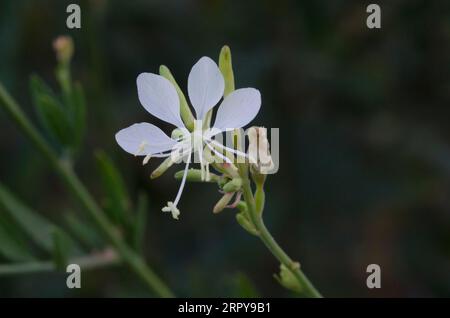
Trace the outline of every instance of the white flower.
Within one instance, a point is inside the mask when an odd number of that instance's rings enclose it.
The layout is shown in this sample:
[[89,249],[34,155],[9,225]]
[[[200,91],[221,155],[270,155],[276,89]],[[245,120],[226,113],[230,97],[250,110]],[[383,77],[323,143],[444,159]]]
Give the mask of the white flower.
[[147,111],[158,118],[174,125],[182,131],[181,137],[176,139],[170,137],[157,127],[149,123],[137,123],[119,131],[116,135],[116,141],[125,151],[136,156],[144,156],[144,164],[152,157],[170,157],[174,162],[180,159],[185,159],[186,164],[180,187],[175,200],[167,204],[161,211],[172,213],[173,218],[177,219],[180,212],[177,207],[186,181],[186,177],[192,154],[198,151],[202,173],[206,170],[206,179],[208,175],[208,165],[205,161],[203,155],[204,145],[224,160],[230,160],[217,152],[216,147],[236,153],[237,151],[226,147],[211,138],[215,135],[224,131],[240,128],[249,123],[257,114],[260,108],[261,100],[259,91],[253,88],[245,88],[236,90],[228,95],[219,106],[214,124],[211,128],[204,129],[202,124],[208,111],[214,107],[222,98],[224,91],[224,79],[216,63],[208,57],[202,57],[191,69],[188,79],[188,95],[196,114],[195,132],[189,133],[180,117],[180,101],[175,88],[170,81],[160,75],[149,73],[141,73],[137,78],[138,95],[140,102]]

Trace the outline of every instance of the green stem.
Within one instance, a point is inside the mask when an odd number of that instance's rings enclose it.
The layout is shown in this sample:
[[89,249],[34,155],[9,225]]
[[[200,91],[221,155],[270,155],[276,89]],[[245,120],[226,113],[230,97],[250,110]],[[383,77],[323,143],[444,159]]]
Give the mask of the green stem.
[[239,173],[242,179],[243,196],[247,205],[250,218],[258,232],[259,237],[274,256],[287,268],[291,271],[303,288],[304,294],[309,297],[318,298],[322,297],[320,293],[313,285],[298,266],[298,264],[291,259],[275,240],[266,227],[262,218],[262,213],[258,213],[254,197],[252,191],[248,174],[248,168],[243,164],[239,164]]
[[28,119],[19,106],[9,94],[4,87],[0,83],[0,104],[16,123],[37,148],[47,159],[59,174],[66,185],[73,193],[77,198],[103,233],[109,240],[125,263],[160,297],[173,297],[174,295],[161,279],[146,265],[145,261],[124,242],[118,234],[114,226],[113,226],[74,172],[72,167],[65,161],[59,159],[57,155]]
[[[58,269],[54,261],[38,261],[34,262],[31,262],[15,264],[0,265],[0,276],[8,275],[23,274],[42,272],[48,272],[58,270]],[[118,264],[120,261],[116,254],[109,255],[105,253],[99,253],[91,255],[76,258],[68,260],[67,264],[78,264],[82,270],[88,270],[92,269],[103,268],[109,266]]]

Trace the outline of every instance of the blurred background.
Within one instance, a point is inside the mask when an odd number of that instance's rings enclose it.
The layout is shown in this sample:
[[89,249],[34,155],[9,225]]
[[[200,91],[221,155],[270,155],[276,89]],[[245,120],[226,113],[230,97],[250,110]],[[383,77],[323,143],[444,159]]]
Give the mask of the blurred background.
[[[268,177],[265,216],[267,226],[279,242],[293,258],[300,261],[305,272],[323,294],[329,297],[450,297],[450,78],[450,2],[417,0],[374,1],[382,6],[382,30],[369,30],[366,25],[368,1],[335,0],[285,1],[193,1],[112,1],[1,0],[0,5],[0,80],[11,92],[32,118],[36,118],[28,89],[30,73],[38,74],[55,88],[54,70],[56,63],[51,43],[59,35],[71,35],[76,45],[72,76],[83,84],[87,95],[88,127],[83,149],[76,163],[76,170],[97,198],[101,199],[102,191],[93,155],[96,149],[104,149],[121,169],[133,200],[141,190],[148,194],[150,203],[145,248],[148,261],[180,296],[291,296],[272,277],[279,265],[260,242],[239,228],[231,209],[214,216],[211,209],[220,197],[215,187],[207,184],[188,184],[180,204],[182,217],[177,223],[159,209],[176,195],[179,183],[171,177],[175,169],[150,182],[149,175],[160,161],[153,158],[147,166],[120,149],[113,138],[119,129],[136,122],[147,121],[170,128],[147,113],[138,102],[135,80],[140,72],[157,72],[160,63],[169,66],[184,91],[190,67],[204,54],[216,60],[223,44],[231,46],[237,87],[256,87],[261,91],[264,104],[253,124],[280,128],[280,168],[278,174]],[[0,115],[0,180],[23,201],[56,223],[63,224],[64,213],[84,214],[42,157],[2,111]],[[123,267],[83,272],[81,290],[68,290],[65,285],[66,274],[44,273],[0,277],[0,297],[151,296],[142,284]],[[65,25],[68,3],[79,3],[83,19],[81,30],[68,30]],[[380,264],[382,272],[382,289],[370,291],[366,286],[366,266],[373,263]],[[1,264],[8,261],[0,256]]]

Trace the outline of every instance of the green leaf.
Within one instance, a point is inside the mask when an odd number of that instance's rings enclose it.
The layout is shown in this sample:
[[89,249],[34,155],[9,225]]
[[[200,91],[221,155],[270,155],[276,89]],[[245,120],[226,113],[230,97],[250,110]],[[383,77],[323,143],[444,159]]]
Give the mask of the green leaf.
[[[32,210],[22,203],[9,191],[0,183],[0,204],[8,214],[10,218],[14,220],[23,230],[36,244],[38,246],[51,254],[53,250],[53,232],[56,230],[63,231],[55,225],[48,221],[37,213]],[[72,242],[74,252],[80,255],[80,250],[76,244]]]
[[62,231],[55,229],[52,234],[53,244],[53,258],[55,265],[57,269],[62,270],[67,266],[68,261],[68,256],[70,252],[71,247],[66,235]]
[[40,247],[47,251],[51,251],[53,246],[52,239],[52,233],[54,229],[54,226],[42,217],[24,205],[7,190],[4,186],[0,184],[0,205],[4,207],[5,211],[13,218],[36,243]]
[[0,216],[0,254],[8,260],[16,262],[29,261],[36,259],[32,255],[23,237],[24,236],[19,235],[20,230],[16,228],[16,225],[9,221],[5,215]]
[[66,213],[64,216],[66,223],[69,228],[69,232],[84,246],[89,250],[102,248],[104,245],[104,241],[102,237],[101,237],[93,226],[87,222],[82,220],[73,213]]
[[86,102],[85,98],[84,91],[80,83],[75,83],[71,98],[72,102],[72,110],[71,108],[73,123],[73,131],[75,135],[75,142],[77,147],[79,147],[83,139],[85,133],[86,125]]
[[235,289],[234,294],[236,294],[236,297],[243,298],[256,298],[260,297],[260,294],[249,277],[242,273],[238,273],[234,278],[234,285]]
[[133,245],[137,251],[142,251],[146,227],[148,211],[148,197],[144,193],[140,193],[138,199],[137,209],[133,229]]
[[102,151],[96,151],[96,158],[100,174],[103,187],[106,194],[106,205],[105,209],[112,221],[116,224],[126,226],[128,225],[130,220],[129,216],[130,200],[123,180],[119,172],[110,158]]
[[31,76],[30,84],[34,105],[39,119],[43,127],[47,132],[59,145],[69,147],[73,144],[74,139],[72,126],[68,118],[67,113],[49,87],[37,76]]

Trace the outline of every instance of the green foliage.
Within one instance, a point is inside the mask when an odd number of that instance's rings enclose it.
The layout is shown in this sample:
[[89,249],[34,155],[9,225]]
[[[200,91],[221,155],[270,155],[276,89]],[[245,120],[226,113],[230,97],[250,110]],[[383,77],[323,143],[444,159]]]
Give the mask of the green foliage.
[[142,242],[145,230],[148,207],[148,199],[144,194],[140,194],[135,209],[135,213],[132,213],[133,206],[131,202],[130,197],[126,189],[126,186],[121,174],[109,156],[104,151],[97,151],[96,156],[97,164],[105,194],[104,199],[104,209],[111,221],[120,229],[122,234],[129,243],[137,250],[141,250],[142,246]]
[[253,283],[248,276],[243,273],[239,273],[237,274],[236,274],[233,280],[234,285],[234,289],[233,296],[241,298],[256,298],[260,297],[260,293],[259,292],[256,288]]
[[66,111],[61,103],[51,90],[40,77],[33,75],[30,80],[30,88],[36,112],[41,123],[41,124],[47,133],[57,145],[62,145],[67,147],[71,147],[73,142],[73,130],[69,128],[71,127]]
[[82,86],[78,83],[73,84],[70,77],[69,65],[66,63],[57,66],[57,77],[62,91],[60,96],[54,93],[51,89],[39,76],[35,75],[31,76],[30,81],[30,89],[35,109],[41,124],[43,128],[60,150],[71,155],[78,151],[83,139],[86,127],[86,103],[84,93]]
[[55,229],[52,234],[53,244],[53,258],[56,268],[60,270],[63,270],[66,266],[68,262],[68,257],[70,249],[70,244],[67,240],[67,237],[59,230]]
[[0,255],[6,259],[10,261],[15,261],[17,262],[34,260],[35,258],[32,254],[24,236],[21,230],[11,221],[9,217],[0,211]]
[[86,103],[84,91],[82,85],[79,83],[75,83],[73,88],[71,101],[72,101],[71,105],[72,123],[74,135],[74,142],[76,147],[80,147],[85,133],[86,127]]
[[[18,234],[19,230],[11,230],[15,228],[20,230],[40,248],[49,254],[55,253],[54,244],[54,233],[58,232],[60,237],[64,237],[64,239],[70,247],[71,255],[81,255],[81,248],[63,230],[46,219],[36,212],[32,210],[24,204],[2,185],[0,183],[0,206],[3,210],[16,226],[6,225],[7,217],[2,217],[3,222],[0,226],[3,226],[3,230],[0,229],[1,235],[8,244],[9,255],[13,248],[18,253],[22,253],[20,249],[24,244],[25,239],[20,240]],[[8,257],[12,260],[25,260],[29,257],[19,259]]]
[[55,230],[56,226],[51,223],[41,216],[30,209],[22,203],[9,191],[2,185],[0,183],[0,205],[3,209],[27,234],[37,245],[47,252],[51,252],[53,248],[52,232]]
[[138,251],[143,251],[143,244],[145,236],[145,231],[147,222],[148,206],[148,198],[146,194],[140,192],[137,203],[136,215],[134,221],[132,230],[133,244],[134,248]]
[[67,213],[63,216],[65,217],[65,222],[67,225],[69,231],[76,240],[84,247],[89,250],[94,249],[99,249],[101,248],[106,244],[102,238],[93,226],[88,222],[83,220],[80,216],[73,213]]
[[113,222],[117,225],[128,226],[130,217],[129,211],[130,207],[130,202],[124,181],[118,170],[111,159],[102,151],[97,151],[96,156],[97,164],[101,179],[103,188],[105,192],[105,210]]

